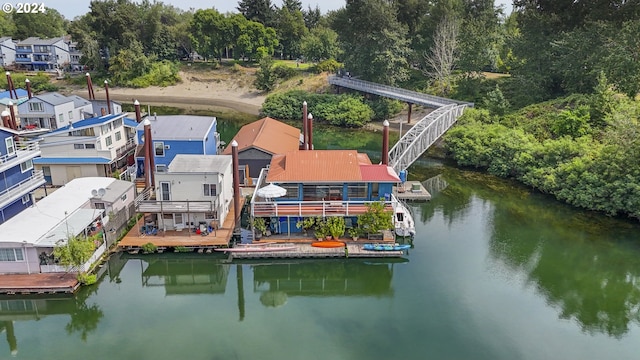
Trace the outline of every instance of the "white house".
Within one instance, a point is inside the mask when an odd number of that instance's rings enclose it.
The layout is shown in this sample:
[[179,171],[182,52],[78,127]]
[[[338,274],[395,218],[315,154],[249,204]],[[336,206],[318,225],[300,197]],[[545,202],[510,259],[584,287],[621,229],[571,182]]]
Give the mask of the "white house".
[[233,199],[232,164],[232,159],[230,155],[188,155],[178,154],[163,173],[157,173],[155,178],[156,194],[156,200],[140,201],[136,212],[155,214],[158,228],[165,230],[180,230],[185,227],[202,226],[215,226],[220,227],[227,215]]
[[34,164],[37,170],[42,170],[48,183],[56,186],[63,185],[76,178],[98,176],[112,176],[116,174],[129,173],[135,176],[134,154],[136,146],[134,140],[137,123],[133,120],[124,118],[126,114],[109,115],[86,119],[74,123],[42,135],[40,140],[41,157],[34,160]]
[[6,67],[11,66],[14,64],[16,57],[16,45],[14,41],[9,37],[0,37],[0,67]]
[[63,37],[52,38],[48,39],[41,39],[37,37],[30,37],[21,41],[16,44],[16,64],[21,66],[28,70],[37,71],[55,71],[58,69],[62,69],[70,64],[71,59],[69,49],[69,45],[65,42]]
[[69,97],[65,96],[56,92],[39,94],[18,105],[18,111],[20,119],[20,124],[23,128],[30,129],[34,128],[39,129],[49,129],[54,130],[67,125],[91,116],[93,108],[92,103],[76,95]]
[[[0,274],[61,272],[66,270],[56,265],[51,256],[56,244],[65,244],[69,237],[84,235],[103,234],[111,229],[110,215],[125,212],[133,207],[131,205],[134,200],[134,187],[132,183],[106,177],[88,177],[74,180],[50,194],[27,209],[0,225]],[[89,263],[95,261],[106,249],[106,245],[102,241]]]

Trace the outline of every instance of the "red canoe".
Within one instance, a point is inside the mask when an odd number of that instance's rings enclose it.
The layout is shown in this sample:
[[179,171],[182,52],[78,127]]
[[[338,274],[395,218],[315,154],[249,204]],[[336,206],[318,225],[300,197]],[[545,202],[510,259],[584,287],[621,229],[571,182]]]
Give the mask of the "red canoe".
[[314,247],[329,248],[345,247],[345,243],[340,241],[336,241],[330,240],[328,241],[317,241],[310,244]]

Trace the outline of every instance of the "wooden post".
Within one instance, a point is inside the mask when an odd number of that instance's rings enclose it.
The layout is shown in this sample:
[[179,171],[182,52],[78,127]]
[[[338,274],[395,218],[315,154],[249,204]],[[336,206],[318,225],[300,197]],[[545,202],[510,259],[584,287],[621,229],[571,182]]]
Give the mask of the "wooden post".
[[382,152],[381,157],[383,166],[384,165],[388,165],[389,151],[389,123],[386,119],[383,123],[383,137]]
[[136,101],[135,99],[134,103],[135,113],[136,118],[136,122],[139,123],[143,120],[141,120],[141,115],[140,104],[137,99]]
[[408,111],[407,120],[407,124],[410,124],[411,122],[412,105],[412,103],[408,103]]
[[238,149],[238,145],[237,141],[233,140],[231,144],[232,148],[232,159],[233,179],[234,201],[234,228],[239,227],[240,207],[240,196],[241,196],[239,183],[239,168]]
[[30,81],[29,79],[25,79],[26,88],[28,96],[28,99],[31,99],[32,97],[32,93]]

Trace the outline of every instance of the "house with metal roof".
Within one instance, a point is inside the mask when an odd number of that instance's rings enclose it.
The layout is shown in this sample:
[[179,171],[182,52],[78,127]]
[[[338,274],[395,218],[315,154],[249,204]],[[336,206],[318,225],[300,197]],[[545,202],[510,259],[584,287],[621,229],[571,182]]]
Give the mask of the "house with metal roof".
[[86,177],[73,180],[0,225],[0,274],[19,273],[32,273],[65,272],[69,270],[55,264],[51,254],[56,245],[65,243],[70,237],[87,236],[98,234],[102,235],[95,253],[85,266],[86,267],[99,258],[106,249],[109,237],[115,239],[117,235],[114,230],[118,228],[114,223],[115,214],[124,214],[133,215],[134,183],[107,177]]
[[16,55],[16,45],[14,41],[13,41],[11,37],[0,37],[0,67],[8,67],[13,66],[15,61]]
[[[233,138],[238,144],[238,159],[240,167],[240,178],[245,180],[245,185],[250,185],[253,183],[252,179],[258,179],[261,169],[267,166],[271,161],[273,155],[299,150],[301,142],[301,132],[299,129],[269,117],[264,118],[243,126]],[[231,147],[229,144],[222,154],[231,155]]]
[[[382,164],[372,164],[367,154],[359,153],[355,150],[301,150],[274,155],[268,168],[262,170],[251,203],[251,216],[264,218],[271,224],[271,231],[283,233],[295,233],[303,230],[296,227],[297,222],[306,217],[317,217],[344,216],[348,226],[355,223],[357,215],[367,212],[367,204],[383,200],[388,210],[394,210],[398,201],[392,196],[393,186],[400,182],[400,178],[392,167]],[[271,198],[260,196],[261,190],[267,184],[274,184],[286,190],[283,196]]]
[[104,176],[109,177],[117,175],[122,178],[129,178],[135,174],[135,166],[134,155],[136,146],[135,141],[135,128],[138,124],[134,121],[125,118],[125,113],[95,117],[81,120],[41,135],[40,140],[41,157],[35,160],[36,169],[42,170],[47,183],[56,186],[63,185],[76,178],[85,177]]
[[[150,120],[151,135],[154,149],[152,156],[154,156],[155,172],[160,173],[164,172],[178,154],[217,155],[220,141],[217,129],[217,122],[216,117],[182,115],[160,116],[153,115],[146,118]],[[144,174],[145,165],[144,138],[144,123],[138,123],[136,136],[138,147],[136,154],[137,176],[141,178]]]
[[71,60],[70,55],[69,46],[63,37],[59,37],[46,39],[42,39],[37,37],[30,37],[16,43],[16,56],[15,63],[26,70],[35,71],[54,71],[69,66]]
[[136,201],[136,212],[153,215],[155,225],[162,230],[180,230],[199,226],[219,228],[224,221],[229,212],[233,197],[232,160],[231,155],[211,155],[177,154],[165,171],[156,173],[155,180],[155,200]]
[[34,190],[43,185],[45,181],[41,171],[34,171],[33,160],[41,154],[38,143],[36,142],[26,142],[16,141],[15,137],[19,132],[0,126],[0,180],[0,224],[1,224],[28,208],[34,203],[33,194]]
[[93,105],[88,101],[80,97],[75,95],[68,97],[56,92],[51,92],[37,95],[18,105],[18,113],[21,127],[25,129],[46,129],[55,130],[64,126],[92,116],[93,112]]

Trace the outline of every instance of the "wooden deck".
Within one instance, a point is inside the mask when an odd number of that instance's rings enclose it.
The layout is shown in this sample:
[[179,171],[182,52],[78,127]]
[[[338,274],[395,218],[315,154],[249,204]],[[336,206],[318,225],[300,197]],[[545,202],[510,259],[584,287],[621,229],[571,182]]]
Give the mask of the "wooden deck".
[[[118,244],[119,248],[129,251],[135,251],[141,248],[143,244],[152,243],[161,250],[167,247],[208,248],[225,247],[229,245],[235,225],[234,218],[234,204],[232,203],[228,214],[221,228],[218,229],[206,235],[197,234],[191,231],[187,228],[181,231],[163,231],[159,230],[157,235],[145,235],[140,233],[140,229],[144,224],[144,215],[138,222]],[[245,200],[241,199],[241,206]]]
[[384,258],[393,257],[395,258],[404,256],[404,251],[372,251],[363,249],[364,241],[362,244],[353,242],[346,244],[348,252],[344,247],[334,248],[324,248],[314,247],[307,243],[292,243],[288,244],[297,247],[293,250],[266,252],[229,252],[229,260],[238,259],[276,259],[299,258]]
[[0,276],[0,294],[39,294],[72,293],[76,291],[80,285],[74,273],[38,273],[36,274],[9,274]]

